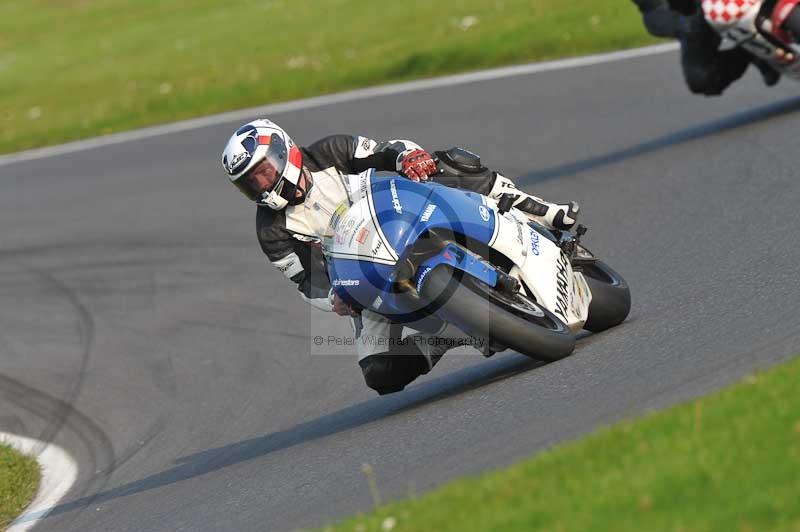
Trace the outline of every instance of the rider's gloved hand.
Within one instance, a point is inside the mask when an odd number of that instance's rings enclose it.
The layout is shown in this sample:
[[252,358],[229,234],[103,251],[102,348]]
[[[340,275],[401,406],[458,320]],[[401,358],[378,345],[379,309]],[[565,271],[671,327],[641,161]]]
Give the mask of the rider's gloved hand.
[[333,311],[337,314],[341,316],[345,316],[350,317],[358,315],[351,306],[343,300],[335,293],[333,293],[332,301],[332,305]]
[[414,181],[425,181],[431,175],[435,173],[437,168],[434,160],[430,153],[422,149],[415,149],[402,153],[399,159],[399,165],[403,174],[410,179]]

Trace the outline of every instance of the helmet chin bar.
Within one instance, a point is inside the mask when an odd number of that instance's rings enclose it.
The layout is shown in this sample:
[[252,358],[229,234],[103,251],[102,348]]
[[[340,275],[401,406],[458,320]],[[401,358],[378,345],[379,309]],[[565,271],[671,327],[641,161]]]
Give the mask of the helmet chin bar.
[[[297,176],[297,184],[293,187],[293,191],[290,198],[288,200],[290,205],[298,205],[303,203],[306,199],[308,193],[313,184],[310,172],[303,166]],[[305,179],[303,188],[300,185],[301,179],[303,176]]]
[[289,165],[286,172],[275,185],[270,193],[265,193],[263,199],[259,202],[274,210],[281,210],[290,205],[296,205],[301,203],[305,200],[306,192],[301,190],[301,196],[297,198],[298,185],[301,173],[300,169]]
[[274,210],[281,210],[285,208],[289,205],[289,202],[285,199],[278,193],[274,191],[271,191],[265,195],[265,197],[259,202]]

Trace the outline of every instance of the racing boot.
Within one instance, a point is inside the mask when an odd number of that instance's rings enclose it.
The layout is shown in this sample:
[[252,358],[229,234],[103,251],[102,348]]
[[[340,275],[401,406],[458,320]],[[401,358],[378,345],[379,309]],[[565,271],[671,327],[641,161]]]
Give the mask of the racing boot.
[[569,230],[576,224],[579,210],[579,204],[573,201],[567,204],[559,204],[551,203],[517,189],[513,181],[497,173],[494,184],[488,195],[491,199],[499,200],[502,195],[506,194],[516,196],[512,205],[523,212],[532,220],[550,229]]
[[777,84],[781,78],[781,74],[765,61],[757,58],[753,58],[752,62],[758,69],[766,86],[771,87]]

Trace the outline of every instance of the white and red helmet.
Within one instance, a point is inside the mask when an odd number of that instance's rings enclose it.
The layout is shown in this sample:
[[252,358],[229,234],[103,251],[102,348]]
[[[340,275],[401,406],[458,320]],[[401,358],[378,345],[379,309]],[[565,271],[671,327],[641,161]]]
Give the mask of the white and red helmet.
[[251,200],[279,211],[291,204],[301,203],[304,199],[306,191],[298,189],[302,168],[302,153],[283,129],[267,119],[257,119],[237,129],[228,141],[222,155],[222,164],[234,185]]

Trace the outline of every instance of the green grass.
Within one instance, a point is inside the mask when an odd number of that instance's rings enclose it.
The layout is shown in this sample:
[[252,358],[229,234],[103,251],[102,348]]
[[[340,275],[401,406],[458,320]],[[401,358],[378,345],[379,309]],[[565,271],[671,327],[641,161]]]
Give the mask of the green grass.
[[0,530],[4,529],[32,500],[37,490],[40,474],[38,463],[34,458],[22,455],[8,446],[0,444]]
[[603,430],[587,438],[551,450],[506,469],[451,483],[426,495],[379,508],[375,513],[353,518],[328,529],[343,530],[381,530],[382,524],[397,531],[543,530],[570,531],[607,530],[616,531],[800,531],[800,358],[768,372],[749,377],[738,385],[702,399]]
[[0,152],[19,150],[163,122],[351,88],[519,62],[624,48],[653,42],[644,31],[633,2],[618,0],[462,0],[382,2],[362,0],[194,0],[5,0],[0,3]]

